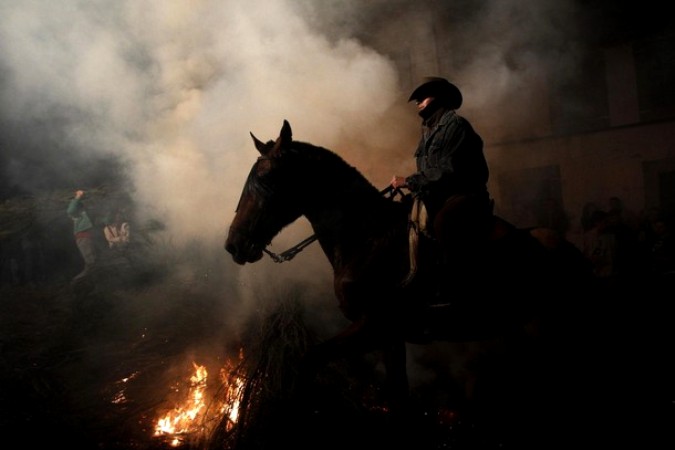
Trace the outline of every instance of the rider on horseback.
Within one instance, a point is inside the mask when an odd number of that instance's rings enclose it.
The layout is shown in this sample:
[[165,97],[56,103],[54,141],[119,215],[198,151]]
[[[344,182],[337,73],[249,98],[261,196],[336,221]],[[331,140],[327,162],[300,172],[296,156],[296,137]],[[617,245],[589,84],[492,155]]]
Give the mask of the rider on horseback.
[[464,267],[476,250],[475,246],[485,241],[489,227],[492,223],[492,202],[487,187],[489,172],[483,149],[483,141],[466,119],[456,113],[463,100],[460,90],[453,84],[443,78],[432,77],[427,79],[412,92],[408,101],[415,101],[422,121],[422,132],[415,154],[417,171],[406,177],[394,176],[391,181],[392,188],[408,188],[415,199],[421,202],[426,209],[428,220],[426,224],[421,224],[438,243],[448,258],[443,258],[460,268]]

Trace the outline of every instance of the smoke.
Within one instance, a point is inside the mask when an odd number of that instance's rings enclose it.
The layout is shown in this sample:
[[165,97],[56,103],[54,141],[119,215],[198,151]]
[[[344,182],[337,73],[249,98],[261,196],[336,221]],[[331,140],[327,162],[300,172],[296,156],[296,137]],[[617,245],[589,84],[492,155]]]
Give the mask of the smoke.
[[[48,129],[32,149],[43,160],[77,159],[97,155],[112,155],[127,163],[141,213],[161,214],[174,235],[181,240],[222,234],[254,154],[248,132],[252,129],[266,138],[276,136],[283,119],[288,119],[306,140],[316,140],[327,146],[335,145],[350,121],[367,125],[389,108],[396,98],[396,75],[390,61],[351,39],[333,43],[311,30],[286,2],[218,2],[214,1],[86,2],[67,1],[57,5],[39,0],[17,3],[8,1],[2,8],[4,121],[13,126],[39,124]],[[11,182],[21,184],[25,174],[10,171]]]
[[[573,71],[581,33],[569,19],[576,13],[575,2],[422,2],[288,1],[256,1],[248,2],[201,0],[82,2],[68,0],[58,3],[36,0],[15,2],[1,1],[0,29],[3,147],[2,167],[6,184],[31,190],[56,184],[73,190],[83,184],[107,181],[118,165],[129,183],[141,216],[160,217],[178,242],[202,241],[219,247],[254,155],[249,130],[264,140],[276,137],[284,119],[289,119],[297,138],[336,150],[382,188],[393,174],[412,170],[411,151],[417,136],[416,117],[405,102],[410,87],[425,75],[447,75],[461,87],[465,97],[464,112],[485,136],[523,121],[532,109],[507,107],[523,99],[524,88],[548,72]],[[451,66],[421,64],[404,73],[401,61],[429,51],[435,46],[436,57],[428,54],[426,60],[452,61]],[[448,25],[441,27],[431,20],[440,16]],[[446,45],[430,42],[433,36]]]

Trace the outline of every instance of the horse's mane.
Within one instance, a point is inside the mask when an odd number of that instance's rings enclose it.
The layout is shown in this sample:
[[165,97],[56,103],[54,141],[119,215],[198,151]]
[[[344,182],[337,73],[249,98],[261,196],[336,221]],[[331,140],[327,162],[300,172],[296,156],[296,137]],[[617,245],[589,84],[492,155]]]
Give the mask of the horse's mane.
[[393,202],[371,183],[361,172],[333,150],[304,141],[293,140],[283,133],[279,140],[264,143],[254,138],[258,150],[262,155],[252,167],[242,193],[242,199],[248,193],[261,199],[271,198],[277,195],[284,198],[286,208],[282,213],[285,220],[292,221],[298,213],[320,220],[342,216],[346,212],[353,222],[362,228],[372,221],[379,222],[377,229],[381,230],[382,223],[391,224],[394,216],[398,217],[402,209],[401,202]]
[[304,161],[310,163],[311,167],[317,167],[316,172],[322,174],[324,177],[329,176],[340,180],[341,187],[349,187],[349,190],[361,191],[365,194],[375,194],[379,196],[378,189],[355,167],[350,164],[341,156],[332,150],[306,142],[293,140],[290,149],[286,149],[286,156],[302,159]]

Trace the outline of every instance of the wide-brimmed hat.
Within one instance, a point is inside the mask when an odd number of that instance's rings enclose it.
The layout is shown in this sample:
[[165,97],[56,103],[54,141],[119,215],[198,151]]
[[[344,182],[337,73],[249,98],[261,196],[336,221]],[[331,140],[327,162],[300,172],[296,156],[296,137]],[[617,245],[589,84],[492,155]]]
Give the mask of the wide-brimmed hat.
[[463,99],[462,95],[458,87],[444,78],[438,77],[427,77],[424,82],[417,87],[412,93],[407,101],[421,101],[428,97],[433,97],[438,101],[442,101],[450,107],[454,109],[458,109],[461,106]]

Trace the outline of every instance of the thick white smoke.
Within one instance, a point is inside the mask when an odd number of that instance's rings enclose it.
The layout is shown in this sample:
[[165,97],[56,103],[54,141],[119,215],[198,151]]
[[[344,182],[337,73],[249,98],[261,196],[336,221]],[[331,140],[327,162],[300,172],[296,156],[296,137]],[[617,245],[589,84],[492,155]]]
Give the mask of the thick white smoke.
[[369,128],[396,102],[398,94],[396,72],[389,60],[351,39],[331,41],[309,28],[286,1],[214,1],[160,0],[147,2],[65,1],[56,3],[43,1],[7,2],[2,8],[2,42],[12,107],[17,121],[25,115],[48,121],[54,116],[68,119],[65,137],[73,151],[111,153],[129,162],[142,211],[163,216],[176,240],[221,239],[254,154],[248,131],[267,139],[276,137],[284,118],[290,120],[299,138],[329,147],[336,146],[352,126]]

